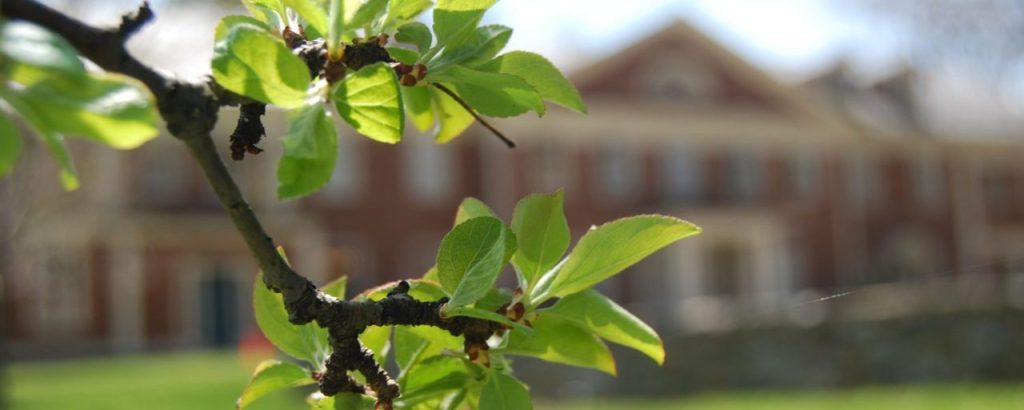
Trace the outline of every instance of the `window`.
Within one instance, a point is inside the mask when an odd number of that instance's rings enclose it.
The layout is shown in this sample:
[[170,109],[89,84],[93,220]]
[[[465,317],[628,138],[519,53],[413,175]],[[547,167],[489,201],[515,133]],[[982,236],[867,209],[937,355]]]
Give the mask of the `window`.
[[659,169],[663,192],[670,199],[681,199],[696,200],[702,197],[704,186],[704,178],[702,158],[699,152],[695,152],[692,148],[680,144],[664,148],[660,156]]
[[756,198],[760,191],[761,179],[761,172],[759,159],[754,153],[750,152],[738,151],[730,154],[728,158],[727,181],[729,191],[733,198],[739,200],[751,200]]
[[152,144],[143,148],[135,169],[138,174],[136,182],[140,200],[145,204],[156,205],[174,204],[182,200],[187,193],[189,183],[187,171],[191,169],[185,161],[184,153],[179,150],[166,149],[160,144]]
[[594,181],[599,185],[596,190],[603,193],[608,197],[620,201],[628,199],[636,195],[642,181],[640,162],[637,154],[632,147],[616,144],[603,146],[598,153],[597,160],[598,175]]
[[454,163],[457,158],[458,149],[450,145],[444,146],[435,143],[429,138],[417,135],[405,139],[401,144],[403,160],[400,165],[403,170],[403,183],[406,191],[415,201],[425,204],[437,205],[449,198],[452,194],[456,167]]
[[815,194],[819,189],[822,171],[820,162],[816,152],[809,152],[805,151],[794,154],[790,157],[789,166],[789,172],[794,192],[799,196],[807,196]]
[[921,207],[934,209],[940,207],[944,204],[945,188],[944,171],[942,167],[942,163],[939,158],[933,155],[929,155],[914,159],[910,165],[909,176],[909,184],[914,193],[915,199]]
[[331,201],[338,203],[350,203],[356,201],[365,181],[363,144],[358,136],[348,133],[344,133],[338,137],[338,154],[337,161],[330,180],[323,190],[322,195]]
[[743,278],[743,271],[747,269],[745,256],[740,246],[736,243],[726,242],[712,245],[708,250],[705,260],[705,287],[708,295],[725,296],[735,296],[741,292],[741,282]]
[[876,185],[874,163],[866,156],[860,155],[848,159],[846,176],[847,194],[851,203],[861,207],[867,206],[872,199]]
[[564,187],[567,195],[571,195],[575,191],[572,187],[572,178],[575,162],[566,147],[547,138],[542,141],[537,147],[532,158],[532,182],[534,191],[551,192]]
[[36,252],[31,259],[30,276],[35,282],[33,288],[37,293],[34,320],[31,320],[37,333],[48,335],[72,335],[80,333],[92,321],[90,305],[91,286],[89,264],[82,254],[65,246],[55,245]]

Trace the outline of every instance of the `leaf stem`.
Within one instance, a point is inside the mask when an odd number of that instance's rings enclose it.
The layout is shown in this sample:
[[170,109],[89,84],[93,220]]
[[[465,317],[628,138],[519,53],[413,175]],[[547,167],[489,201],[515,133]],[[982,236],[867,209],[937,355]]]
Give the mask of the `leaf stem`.
[[435,82],[431,84],[452,98],[475,118],[478,122],[489,130],[503,142],[505,143],[508,148],[515,148],[516,146],[515,142],[506,137],[505,135],[485,120],[478,114],[460,97],[444,85]]

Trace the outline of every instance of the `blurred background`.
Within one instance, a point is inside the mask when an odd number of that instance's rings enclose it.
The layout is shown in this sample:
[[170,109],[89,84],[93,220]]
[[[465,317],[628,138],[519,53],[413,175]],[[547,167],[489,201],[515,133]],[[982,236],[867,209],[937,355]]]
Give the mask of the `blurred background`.
[[[627,215],[658,212],[684,218],[704,227],[703,235],[672,245],[600,288],[662,334],[668,355],[662,368],[636,353],[616,349],[619,377],[522,359],[516,368],[538,398],[538,407],[555,409],[622,408],[1024,408],[1024,8],[1014,0],[635,0],[627,2],[505,0],[484,19],[516,28],[509,48],[539,51],[568,72],[589,106],[589,116],[554,108],[544,117],[496,121],[496,125],[521,145],[512,151],[478,127],[443,147],[413,132],[398,146],[379,145],[342,129],[336,173],[323,191],[299,201],[276,200],[276,165],[285,124],[282,112],[268,112],[266,152],[229,165],[274,239],[286,248],[296,269],[321,283],[348,274],[350,293],[393,279],[421,276],[428,268],[463,196],[479,197],[507,219],[520,196],[565,188],[567,217],[577,239],[589,226]],[[72,140],[83,189],[61,192],[54,165],[40,145],[30,143],[11,177],[0,180],[0,258],[3,302],[4,408],[230,408],[258,359],[274,355],[252,320],[251,293],[256,266],[182,144],[164,136],[130,153]],[[214,26],[222,16],[245,13],[238,1],[153,0],[157,18],[129,44],[142,60],[186,78],[208,75]],[[137,1],[68,1],[45,2],[93,24],[115,24]],[[224,154],[237,112],[224,110],[217,129]],[[297,397],[274,397],[262,408],[303,408]]]

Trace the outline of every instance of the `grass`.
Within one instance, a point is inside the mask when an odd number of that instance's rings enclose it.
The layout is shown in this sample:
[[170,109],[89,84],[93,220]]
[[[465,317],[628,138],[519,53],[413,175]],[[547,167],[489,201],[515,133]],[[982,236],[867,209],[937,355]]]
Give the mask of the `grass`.
[[[192,409],[231,409],[247,380],[253,364],[246,364],[233,352],[186,353],[89,359],[57,362],[13,364],[5,370],[7,408],[16,410],[47,409],[133,410],[142,408],[151,410]],[[708,410],[742,409],[746,410],[877,409],[925,410],[1024,409],[1024,384],[968,384],[954,385],[899,387],[870,387],[839,391],[762,391],[706,394],[676,399],[627,398],[563,403],[539,401],[538,410],[675,410],[679,409]],[[301,393],[271,395],[258,403],[251,409],[305,409]]]

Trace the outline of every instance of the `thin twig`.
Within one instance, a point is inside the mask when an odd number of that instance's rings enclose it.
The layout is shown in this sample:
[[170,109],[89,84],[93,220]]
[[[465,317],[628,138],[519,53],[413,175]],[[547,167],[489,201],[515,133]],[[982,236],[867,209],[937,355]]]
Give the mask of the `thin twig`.
[[440,83],[431,83],[437,88],[452,98],[478,121],[482,125],[488,129],[510,148],[515,148],[516,144],[475,112],[464,100],[448,88]]

